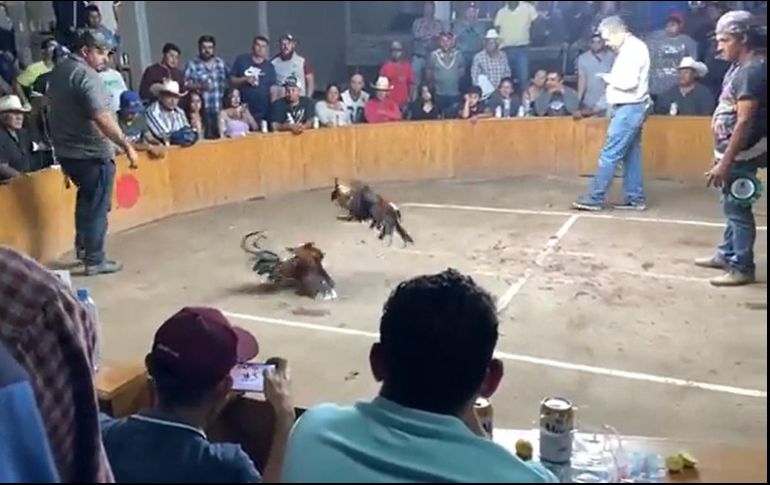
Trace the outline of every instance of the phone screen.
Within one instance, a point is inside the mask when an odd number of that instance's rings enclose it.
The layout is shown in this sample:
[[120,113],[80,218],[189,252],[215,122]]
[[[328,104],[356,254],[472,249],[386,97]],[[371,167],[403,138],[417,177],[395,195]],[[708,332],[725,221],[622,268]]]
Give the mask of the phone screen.
[[235,366],[231,372],[231,376],[233,380],[233,391],[263,393],[264,391],[264,379],[263,372],[267,369],[275,372],[275,365],[256,363],[242,363]]

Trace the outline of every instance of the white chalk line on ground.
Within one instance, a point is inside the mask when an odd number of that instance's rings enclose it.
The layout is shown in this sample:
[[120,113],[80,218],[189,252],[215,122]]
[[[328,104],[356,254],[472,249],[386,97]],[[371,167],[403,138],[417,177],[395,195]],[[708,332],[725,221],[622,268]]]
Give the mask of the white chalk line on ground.
[[[412,203],[408,202],[400,204],[401,207],[410,207],[415,208],[447,210],[509,214],[552,216],[567,216],[574,215],[574,212],[562,211],[551,211],[501,208],[478,206],[472,206],[448,204]],[[581,217],[592,219],[606,219],[627,221],[634,222],[668,224],[721,228],[724,228],[724,223],[694,220],[687,220],[645,217],[620,216],[612,214],[581,213]],[[758,226],[756,230],[767,232],[767,226]]]
[[[678,387],[697,389],[719,393],[758,398],[767,398],[767,391],[743,388],[656,375],[566,362],[556,360],[503,352],[495,352],[496,357],[505,360],[518,362],[609,377],[646,382]],[[334,327],[312,323],[273,318],[223,311],[226,316],[233,319],[284,327],[348,335],[373,339],[379,338],[379,333],[346,328]]]
[[[555,252],[557,246],[562,239],[574,225],[581,216],[577,214],[572,214],[557,232],[554,236],[550,237],[535,259],[535,266],[542,267],[546,259]],[[525,271],[523,276],[513,283],[498,300],[497,305],[497,312],[500,313],[504,311],[516,295],[534,274],[533,268],[528,267]]]

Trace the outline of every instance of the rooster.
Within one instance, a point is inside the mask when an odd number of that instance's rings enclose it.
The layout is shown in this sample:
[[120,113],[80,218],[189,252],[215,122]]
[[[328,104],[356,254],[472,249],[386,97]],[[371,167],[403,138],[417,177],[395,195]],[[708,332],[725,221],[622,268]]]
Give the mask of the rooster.
[[378,238],[382,241],[388,235],[388,245],[392,244],[394,230],[398,233],[406,247],[407,243],[415,244],[413,239],[401,224],[401,213],[397,205],[387,200],[375,192],[367,185],[358,181],[352,181],[349,187],[340,183],[335,177],[335,184],[330,199],[347,212],[345,219],[349,221],[370,221],[370,227],[380,230]]
[[241,242],[241,249],[253,256],[254,262],[252,270],[260,276],[265,276],[270,283],[279,286],[296,286],[300,295],[327,300],[336,299],[335,283],[323,266],[324,253],[311,242],[292,248],[287,246],[286,250],[292,255],[288,258],[282,259],[274,252],[260,247],[259,242],[267,237],[261,231],[255,231],[244,236]]

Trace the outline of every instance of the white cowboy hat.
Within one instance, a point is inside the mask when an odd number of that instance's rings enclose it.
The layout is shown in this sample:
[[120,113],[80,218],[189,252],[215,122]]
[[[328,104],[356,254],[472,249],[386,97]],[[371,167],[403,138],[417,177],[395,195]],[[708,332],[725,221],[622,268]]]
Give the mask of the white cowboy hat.
[[184,97],[188,92],[180,92],[180,86],[176,81],[172,80],[167,80],[161,83],[153,84],[150,89],[151,93],[157,97],[160,93],[170,94],[177,97]]
[[0,113],[7,112],[15,112],[26,113],[31,110],[29,106],[23,105],[19,97],[15,95],[7,95],[0,98]]
[[698,77],[704,77],[708,72],[708,67],[703,63],[697,61],[691,57],[683,57],[677,69],[693,69]]
[[384,76],[379,76],[376,83],[372,84],[372,88],[378,91],[389,91],[393,88],[388,78]]
[[485,36],[485,39],[490,40],[495,40],[499,39],[499,34],[496,29],[493,28],[488,30]]

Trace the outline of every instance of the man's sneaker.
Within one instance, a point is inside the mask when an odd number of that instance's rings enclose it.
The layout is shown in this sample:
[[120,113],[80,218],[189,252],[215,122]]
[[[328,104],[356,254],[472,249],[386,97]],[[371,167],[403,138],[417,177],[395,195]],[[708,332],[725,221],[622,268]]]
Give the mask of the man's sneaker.
[[603,208],[602,204],[596,203],[582,199],[578,199],[577,201],[573,202],[572,207],[573,209],[581,211],[589,211],[594,212],[601,211]]
[[613,204],[613,208],[617,210],[643,211],[647,210],[647,206],[645,202],[641,202],[635,203],[628,202],[620,204]]
[[86,257],[86,253],[85,249],[80,248],[76,249],[75,254],[77,260],[83,262],[85,262]]
[[710,280],[711,285],[718,287],[735,287],[748,285],[756,282],[754,274],[746,274],[734,269],[730,269],[723,275]]
[[700,258],[695,260],[694,263],[697,267],[712,269],[729,270],[729,265],[724,259],[717,255],[706,258]]
[[120,262],[106,260],[100,264],[96,265],[86,265],[85,270],[85,276],[94,276],[102,274],[107,274],[116,273],[122,270],[123,266]]

